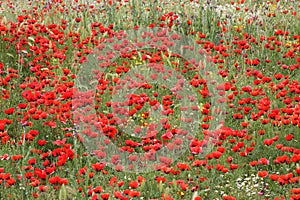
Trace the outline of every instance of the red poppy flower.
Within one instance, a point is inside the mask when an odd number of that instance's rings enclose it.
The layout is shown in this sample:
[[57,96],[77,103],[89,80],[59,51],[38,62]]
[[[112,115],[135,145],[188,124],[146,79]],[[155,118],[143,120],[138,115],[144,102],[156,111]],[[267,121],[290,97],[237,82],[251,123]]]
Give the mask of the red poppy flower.
[[272,181],[278,181],[276,180],[280,177],[276,174],[272,174],[269,176]]
[[264,177],[268,176],[268,172],[266,171],[259,171],[258,173],[258,177],[259,176],[263,178],[266,178]]
[[248,164],[253,167],[259,164],[258,163],[257,161],[256,161],[252,161]]
[[50,184],[57,184],[59,182],[60,178],[61,177],[55,176],[48,179],[48,180]]
[[258,162],[258,164],[264,165],[268,165],[269,164],[269,160],[265,158],[261,158]]
[[190,170],[190,168],[187,164],[183,163],[178,163],[177,166],[181,171]]
[[75,18],[75,20],[77,23],[81,22],[81,18]]
[[10,109],[6,109],[5,112],[4,110],[5,114],[10,115],[14,113],[15,109],[13,108],[8,108]]
[[289,135],[286,135],[285,140],[289,141],[293,139],[295,137],[291,134],[287,134]]
[[15,161],[22,159],[24,157],[21,155],[15,155],[10,158]]
[[65,144],[66,140],[66,138],[61,139],[63,140],[57,140],[53,142],[52,143],[56,145],[61,146]]
[[35,165],[36,163],[36,158],[31,158],[33,159],[29,159],[28,162],[29,165]]
[[95,163],[97,164],[92,164],[92,168],[96,171],[98,172],[104,169],[105,165],[104,163]]
[[159,182],[165,183],[166,182],[166,178],[164,177],[157,177],[154,179],[158,182],[156,183],[161,183]]
[[225,200],[236,200],[236,198],[232,196],[222,196],[222,199]]
[[137,188],[139,185],[140,184],[136,181],[131,181],[129,184],[129,186],[133,189]]
[[59,179],[58,183],[61,185],[67,185],[69,181],[65,178],[60,178],[62,179]]
[[16,182],[16,180],[12,178],[11,178],[7,180],[6,181],[6,186],[9,187],[15,184]]
[[230,169],[233,171],[238,168],[238,164],[230,164]]

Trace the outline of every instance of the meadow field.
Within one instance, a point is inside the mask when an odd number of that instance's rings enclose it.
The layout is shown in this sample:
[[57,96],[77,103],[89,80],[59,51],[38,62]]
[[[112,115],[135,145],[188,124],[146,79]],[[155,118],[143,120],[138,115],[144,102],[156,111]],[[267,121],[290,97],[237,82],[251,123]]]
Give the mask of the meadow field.
[[211,0],[49,0],[2,0],[0,6],[0,199],[32,199],[59,200],[78,199],[107,200],[114,199],[127,200],[134,199],[157,200],[269,200],[300,200],[300,0],[274,0],[270,1],[232,0],[217,1]]

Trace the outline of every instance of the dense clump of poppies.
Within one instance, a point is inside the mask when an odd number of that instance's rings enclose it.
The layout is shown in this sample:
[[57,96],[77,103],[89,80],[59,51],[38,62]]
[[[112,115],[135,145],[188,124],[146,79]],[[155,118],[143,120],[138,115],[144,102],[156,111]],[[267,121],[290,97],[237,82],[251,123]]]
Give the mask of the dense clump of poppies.
[[[6,199],[26,198],[57,199],[77,198],[100,199],[242,199],[300,199],[300,159],[299,131],[300,125],[300,98],[299,73],[300,63],[299,6],[297,2],[268,1],[261,4],[241,1],[220,5],[210,2],[186,1],[135,2],[127,1],[107,2],[97,1],[88,4],[77,1],[31,1],[21,4],[9,0],[1,3],[0,32],[0,159],[0,186],[3,192],[0,196]],[[127,41],[123,34],[129,29],[138,31],[144,28],[177,31],[167,39],[163,31],[152,37],[151,41],[163,43],[154,49],[144,48],[146,43]],[[96,82],[80,74],[93,54],[104,49],[107,44],[113,44],[112,49],[119,52],[119,57],[113,60],[113,54],[99,55],[98,60],[111,59],[109,64],[98,62],[99,68],[105,68],[105,73],[95,70],[89,71]],[[192,40],[193,46],[183,46],[185,50],[204,56],[213,74],[206,70],[199,72],[203,64],[170,51],[171,46],[183,36]],[[106,137],[94,146],[85,145],[88,139],[99,137],[98,130]],[[196,96],[188,95],[185,104],[180,103],[184,97],[179,94],[182,88],[189,88]],[[76,82],[79,77],[90,84],[93,90],[83,90]],[[145,173],[131,173],[146,166],[152,160],[152,171]],[[115,99],[114,94],[125,89],[127,99]],[[181,123],[200,124],[189,129],[180,128]],[[117,148],[117,152],[110,152],[104,149],[113,143]],[[172,89],[165,81],[171,78],[176,83]],[[190,117],[180,114],[187,111],[198,115]],[[127,156],[125,166],[120,155],[125,152]],[[175,159],[175,154],[183,149],[183,153]],[[156,156],[163,148],[165,155]],[[151,74],[143,73],[149,69],[153,70]],[[135,126],[126,126],[128,122],[133,122]],[[152,115],[150,111],[156,111],[157,115]],[[115,45],[114,41],[124,41]],[[151,81],[145,80],[147,74]],[[138,49],[131,49],[133,44]],[[91,108],[95,111],[89,115]],[[170,67],[168,72],[164,66]],[[217,96],[216,102],[211,101]]]

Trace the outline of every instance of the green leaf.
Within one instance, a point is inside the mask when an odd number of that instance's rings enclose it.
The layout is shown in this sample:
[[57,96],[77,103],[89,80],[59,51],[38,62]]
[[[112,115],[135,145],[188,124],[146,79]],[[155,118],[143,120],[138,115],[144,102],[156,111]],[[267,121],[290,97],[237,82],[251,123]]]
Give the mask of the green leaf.
[[67,200],[67,191],[65,186],[64,183],[61,187],[61,188],[59,192],[59,200]]
[[14,57],[15,56],[9,53],[6,54],[10,57]]
[[34,38],[30,37],[28,37],[28,39],[34,42],[35,41]]

